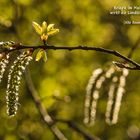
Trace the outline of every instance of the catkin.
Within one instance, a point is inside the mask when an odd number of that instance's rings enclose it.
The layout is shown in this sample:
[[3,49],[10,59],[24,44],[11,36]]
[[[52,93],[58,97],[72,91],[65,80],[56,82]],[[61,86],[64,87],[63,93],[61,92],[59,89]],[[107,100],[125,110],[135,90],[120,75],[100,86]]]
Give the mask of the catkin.
[[95,94],[94,91],[96,87],[96,83],[100,77],[101,77],[104,72],[103,70],[99,68],[100,69],[95,69],[97,70],[93,71],[92,76],[91,76],[86,89],[85,105],[84,112],[84,123],[90,123],[91,119],[91,114],[93,117],[94,113],[94,109],[96,105],[95,104],[93,101],[96,97],[96,101],[97,101],[96,94],[97,92],[97,96],[99,96],[98,94],[98,90]]
[[119,113],[122,100],[123,95],[125,92],[125,90],[126,78],[129,73],[130,72],[126,69],[122,69],[122,74],[119,78],[119,83],[118,88],[116,94],[116,100],[113,112],[112,124],[116,124],[118,120],[118,117]]
[[105,117],[106,115],[106,121],[108,124],[112,124],[112,117],[114,106],[114,102],[116,101],[114,101],[116,96],[116,92],[118,84],[118,77],[117,76],[113,76],[112,79],[108,92],[108,99],[107,103],[106,112]]
[[1,53],[5,50],[9,50],[13,49],[14,45],[16,45],[16,43],[12,41],[8,41],[6,42],[0,42],[0,53]]
[[6,54],[0,61],[0,83],[2,81],[3,75],[5,71],[6,67],[9,62],[9,54]]
[[32,59],[32,57],[26,52],[24,52],[20,54],[14,62],[15,63],[11,66],[10,71],[8,77],[8,81],[6,94],[7,108],[7,114],[10,116],[14,116],[16,114],[18,107],[18,96],[19,88],[21,80],[22,74],[24,71],[26,67]]
[[87,123],[94,124],[96,117],[97,107],[99,96],[101,89],[102,87],[104,90],[103,84],[105,81],[109,81],[107,83],[108,93],[108,97],[106,111],[105,115],[106,119],[106,122],[109,124],[113,124],[117,123],[122,99],[122,97],[125,91],[126,78],[129,72],[127,69],[117,70],[112,66],[110,68],[106,70],[107,71],[100,69],[95,69],[97,70],[93,71],[92,76],[91,76],[86,89],[85,105],[84,112],[84,122]]

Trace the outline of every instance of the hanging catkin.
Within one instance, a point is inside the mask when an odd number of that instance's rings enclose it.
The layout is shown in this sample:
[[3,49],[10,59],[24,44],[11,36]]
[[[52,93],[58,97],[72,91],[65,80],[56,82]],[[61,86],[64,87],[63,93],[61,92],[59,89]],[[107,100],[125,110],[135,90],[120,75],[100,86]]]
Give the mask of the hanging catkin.
[[25,69],[25,68],[29,63],[32,59],[32,57],[26,52],[22,53],[21,53],[14,62],[15,63],[11,66],[10,71],[8,77],[8,81],[6,94],[7,108],[7,114],[10,116],[14,116],[16,114],[18,107],[18,96],[19,88],[21,80],[22,74]]
[[92,76],[91,76],[87,85],[86,92],[85,102],[84,115],[84,122],[86,123],[90,123],[91,108],[92,101],[93,95],[93,94],[95,87],[97,81],[103,73],[104,73],[102,69],[98,68],[100,69],[95,69],[97,70],[93,71]]

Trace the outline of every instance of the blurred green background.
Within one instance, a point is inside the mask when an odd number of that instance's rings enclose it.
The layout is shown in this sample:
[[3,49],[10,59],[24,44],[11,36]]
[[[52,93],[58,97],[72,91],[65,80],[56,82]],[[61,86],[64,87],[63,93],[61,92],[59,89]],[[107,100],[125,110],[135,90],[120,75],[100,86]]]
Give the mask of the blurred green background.
[[[78,0],[4,0],[0,0],[0,41],[11,41],[20,42],[27,45],[38,45],[42,43],[32,27],[32,21],[35,21],[41,24],[44,20],[48,23],[53,23],[60,29],[60,33],[50,38],[47,43],[58,46],[73,46],[82,45],[102,47],[116,50],[127,56],[130,49],[139,37],[140,35],[140,25],[124,25],[123,20],[136,19],[140,21],[140,15],[134,16],[120,16],[122,15],[114,16],[109,14],[109,12],[113,6],[122,6],[135,5],[140,6],[140,0],[116,0],[112,1],[106,0],[84,0],[86,1]],[[116,57],[100,53],[88,51],[58,51],[48,50],[48,59],[47,63],[41,62],[32,62],[29,68],[30,68],[33,80],[42,102],[51,115],[58,118],[71,120],[75,122],[86,131],[88,131],[92,134],[98,136],[103,140],[140,140],[140,85],[139,87],[140,79],[140,71],[131,71],[127,79],[126,92],[124,96],[119,116],[119,121],[116,125],[110,126],[105,123],[105,107],[107,102],[107,98],[101,98],[97,113],[97,118],[94,126],[88,126],[83,123],[84,113],[84,108],[85,88],[89,78],[93,70],[99,67],[104,68],[107,64],[111,65],[113,60],[117,60]],[[20,94],[20,106],[17,115],[13,118],[9,118],[6,113],[6,107],[5,94],[7,80],[7,76],[5,75],[4,80],[1,85],[0,92],[0,140],[55,140],[55,137],[42,121],[37,109],[28,91],[24,78],[23,79]],[[70,129],[67,125],[60,123],[58,126],[70,140],[83,140],[84,138],[76,132]],[[133,59],[140,63],[140,50],[139,47],[134,54]]]

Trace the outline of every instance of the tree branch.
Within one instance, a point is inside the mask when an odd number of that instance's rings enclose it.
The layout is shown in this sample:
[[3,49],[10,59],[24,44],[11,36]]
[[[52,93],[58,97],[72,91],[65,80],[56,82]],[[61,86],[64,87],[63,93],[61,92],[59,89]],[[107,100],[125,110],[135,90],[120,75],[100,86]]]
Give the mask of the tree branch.
[[70,51],[75,50],[79,50],[94,51],[101,52],[106,54],[110,54],[122,59],[123,60],[128,63],[132,64],[135,67],[132,67],[132,70],[140,70],[140,64],[139,64],[128,57],[132,57],[131,56],[131,55],[135,49],[134,47],[132,51],[127,58],[126,56],[125,56],[120,53],[117,51],[103,48],[99,47],[87,46],[76,46],[72,47],[68,46],[59,46],[45,45],[33,46],[29,46],[18,44],[16,44],[14,49],[7,50],[4,52],[9,52],[7,53],[19,50],[28,49],[32,49],[33,51],[40,48],[40,49],[49,50],[68,50]]
[[101,139],[95,136],[91,135],[84,130],[80,128],[77,124],[72,121],[68,120],[56,119],[56,122],[65,123],[66,124],[72,129],[80,134],[87,140],[99,140]]
[[68,140],[64,135],[55,124],[55,122],[48,113],[47,111],[41,102],[37,92],[33,84],[29,70],[27,70],[25,75],[26,77],[26,82],[31,95],[35,103],[42,118],[47,125],[58,140]]
[[[130,66],[127,64],[126,65],[126,61],[122,62],[117,62],[113,61],[113,63],[117,66],[121,68],[123,68],[131,70],[137,70],[137,68],[135,65],[134,67]],[[127,57],[130,59],[131,57],[132,59],[132,55],[133,55],[135,50],[139,47],[140,43],[140,36],[130,50]]]
[[140,36],[138,39],[131,49],[128,55],[128,58],[132,58],[132,56],[135,50],[139,47],[140,43]]

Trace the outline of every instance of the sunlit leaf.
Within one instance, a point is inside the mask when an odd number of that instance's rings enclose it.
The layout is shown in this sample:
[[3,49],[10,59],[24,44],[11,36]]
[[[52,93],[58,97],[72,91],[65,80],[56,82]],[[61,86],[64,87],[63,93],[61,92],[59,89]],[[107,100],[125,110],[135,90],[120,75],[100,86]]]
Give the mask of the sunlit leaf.
[[38,23],[34,22],[32,22],[32,24],[36,32],[40,35],[42,34],[42,28]]
[[50,35],[53,35],[59,32],[59,29],[54,29],[50,31],[46,34]]
[[45,50],[43,52],[42,58],[45,63],[47,60],[47,54]]
[[32,55],[35,60],[36,58],[36,56],[38,52],[40,49],[36,49],[34,50]]
[[35,60],[38,61],[42,58],[44,54],[44,50],[43,49],[39,49],[36,55],[36,56]]
[[48,32],[52,30],[53,28],[54,30],[54,24],[49,24],[47,28],[47,30]]
[[47,22],[44,21],[42,24],[42,33],[48,32],[47,31]]

